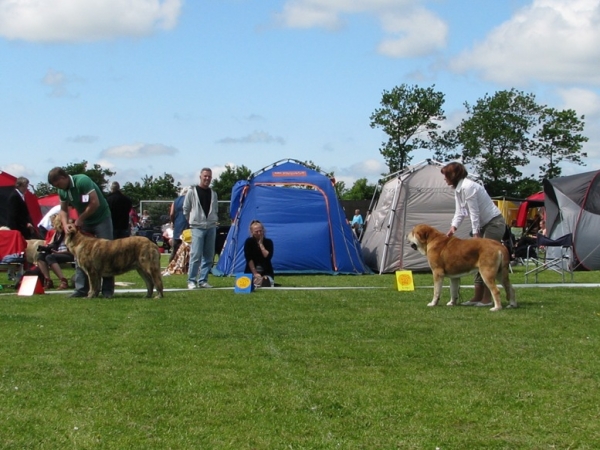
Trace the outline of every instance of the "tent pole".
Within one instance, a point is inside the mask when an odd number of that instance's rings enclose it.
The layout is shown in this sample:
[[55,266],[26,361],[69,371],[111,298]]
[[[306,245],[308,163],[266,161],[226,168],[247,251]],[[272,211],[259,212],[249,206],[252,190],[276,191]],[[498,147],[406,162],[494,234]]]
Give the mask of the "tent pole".
[[400,181],[400,175],[396,179],[396,187],[394,191],[394,196],[392,202],[392,207],[390,217],[388,221],[385,240],[384,241],[384,250],[383,250],[379,273],[381,276],[383,269],[383,265],[386,261],[387,255],[388,253],[389,243],[392,227],[396,213],[397,203],[399,195],[399,191],[402,185]]

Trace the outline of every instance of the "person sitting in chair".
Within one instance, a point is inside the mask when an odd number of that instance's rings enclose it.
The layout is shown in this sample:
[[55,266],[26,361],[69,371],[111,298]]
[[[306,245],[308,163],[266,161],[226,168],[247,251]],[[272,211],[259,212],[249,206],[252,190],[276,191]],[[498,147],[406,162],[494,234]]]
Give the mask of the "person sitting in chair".
[[257,220],[253,220],[250,225],[250,232],[251,236],[247,238],[244,244],[244,253],[246,261],[246,265],[244,271],[246,273],[252,273],[253,277],[254,286],[274,286],[274,273],[271,261],[273,255],[274,245],[272,240],[265,237],[265,230],[263,224]]
[[53,288],[54,284],[50,276],[49,268],[53,271],[60,280],[60,284],[57,289],[62,290],[68,289],[68,282],[61,269],[60,264],[69,263],[74,262],[74,256],[68,250],[64,241],[65,237],[62,221],[60,215],[56,214],[52,219],[54,234],[49,245],[38,248],[39,252],[37,256],[37,264],[44,277],[44,287],[47,289]]
[[[524,260],[527,256],[528,247],[536,244],[536,239],[528,235],[524,235],[518,239],[515,245],[514,253],[513,253],[512,257],[516,259],[520,259]],[[529,252],[529,257],[533,258],[537,258],[537,252],[533,247]]]

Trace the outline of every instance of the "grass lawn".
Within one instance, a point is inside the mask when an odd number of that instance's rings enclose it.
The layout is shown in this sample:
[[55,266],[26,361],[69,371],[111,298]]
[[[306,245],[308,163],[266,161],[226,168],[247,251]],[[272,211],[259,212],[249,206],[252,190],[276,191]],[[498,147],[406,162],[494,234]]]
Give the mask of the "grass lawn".
[[[117,293],[114,299],[67,299],[67,293],[21,297],[5,285],[0,300],[0,448],[5,449],[335,449],[591,449],[600,448],[600,308],[598,288],[522,287],[515,289],[520,308],[492,313],[487,308],[426,306],[432,295],[430,274],[414,274],[415,292],[397,292],[393,275],[351,276],[279,276],[276,281],[284,287],[358,287],[354,289],[303,290],[265,289],[246,295],[223,289],[167,292],[163,300],[145,299],[141,293]],[[577,272],[575,282],[599,283],[598,272]],[[166,288],[186,287],[185,276],[164,277]],[[233,278],[209,278],[214,287],[233,287]],[[135,271],[117,279],[144,286]],[[524,283],[523,267],[517,267],[512,277],[514,284]],[[543,274],[541,284],[558,281],[557,274]],[[461,295],[467,300],[473,289],[464,288]],[[445,288],[442,302],[446,302],[450,291]]]

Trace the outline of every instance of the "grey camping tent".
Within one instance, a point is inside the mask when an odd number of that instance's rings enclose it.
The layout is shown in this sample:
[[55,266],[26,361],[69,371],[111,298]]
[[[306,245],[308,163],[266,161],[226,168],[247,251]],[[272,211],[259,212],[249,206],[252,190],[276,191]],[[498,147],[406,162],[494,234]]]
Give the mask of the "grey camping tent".
[[[427,160],[386,177],[378,187],[369,209],[361,243],[365,262],[374,271],[380,273],[391,273],[402,269],[420,271],[430,270],[426,258],[417,251],[412,249],[405,237],[416,224],[425,223],[445,232],[449,229],[455,209],[454,189],[447,185],[440,171],[444,164],[431,160]],[[468,238],[471,230],[470,221],[466,218],[455,235],[460,238]]]
[[545,198],[544,203],[546,215],[546,223],[547,233],[550,238],[555,239],[572,232],[575,262],[578,267],[590,270],[600,270],[600,235],[598,231],[600,227],[600,171],[592,171],[575,175],[560,177],[552,179],[545,179],[543,183]]

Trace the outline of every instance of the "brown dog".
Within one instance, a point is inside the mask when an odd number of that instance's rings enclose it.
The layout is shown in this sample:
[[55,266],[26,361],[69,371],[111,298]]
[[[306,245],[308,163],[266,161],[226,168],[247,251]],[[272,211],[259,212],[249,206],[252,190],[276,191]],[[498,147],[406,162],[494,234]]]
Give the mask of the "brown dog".
[[451,299],[447,306],[455,306],[458,301],[460,281],[461,276],[479,271],[484,282],[491,292],[494,302],[494,307],[490,311],[497,311],[502,309],[500,294],[496,281],[500,282],[504,288],[509,302],[509,307],[517,307],[514,290],[509,279],[509,265],[510,259],[508,251],[501,243],[490,239],[480,238],[462,240],[456,237],[450,237],[429,225],[419,224],[406,236],[412,247],[427,257],[428,263],[433,272],[434,286],[434,296],[428,306],[436,306],[440,298],[444,277],[450,277]]
[[114,240],[102,239],[88,236],[73,227],[67,230],[65,242],[69,251],[75,255],[77,263],[87,275],[90,283],[89,298],[98,296],[101,288],[102,277],[109,277],[119,275],[134,269],[140,274],[146,284],[148,298],[152,296],[154,286],[157,291],[157,298],[163,298],[163,285],[160,267],[160,253],[156,244],[145,237],[137,236]]

